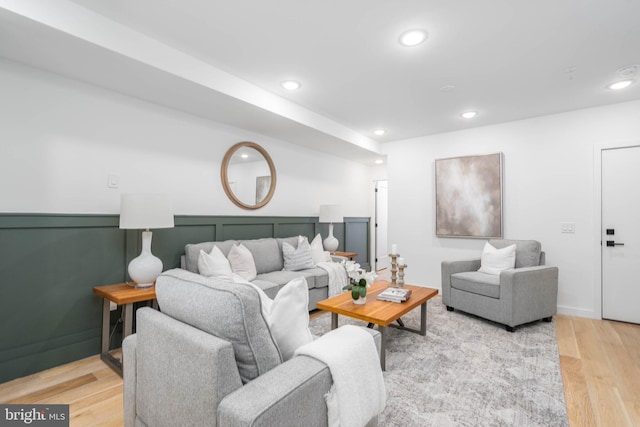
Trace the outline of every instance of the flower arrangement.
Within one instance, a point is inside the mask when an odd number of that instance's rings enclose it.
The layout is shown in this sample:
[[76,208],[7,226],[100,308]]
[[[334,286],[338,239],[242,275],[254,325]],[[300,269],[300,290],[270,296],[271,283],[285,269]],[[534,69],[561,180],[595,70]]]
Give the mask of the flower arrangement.
[[343,290],[351,291],[351,297],[355,300],[366,297],[367,288],[371,285],[377,276],[374,272],[367,272],[361,268],[359,264],[354,261],[345,261],[341,261],[349,279],[349,284],[344,287]]

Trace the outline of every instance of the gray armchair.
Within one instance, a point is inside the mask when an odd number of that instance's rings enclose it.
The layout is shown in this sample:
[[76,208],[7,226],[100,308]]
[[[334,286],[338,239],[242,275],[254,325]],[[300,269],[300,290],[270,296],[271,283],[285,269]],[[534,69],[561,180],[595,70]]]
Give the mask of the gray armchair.
[[[283,362],[278,348],[262,315],[259,296],[251,286],[239,283],[232,286],[219,283],[215,278],[209,278],[185,271],[172,270],[161,275],[156,282],[156,294],[162,313],[147,307],[137,310],[137,331],[123,342],[124,404],[124,426],[326,426],[327,422],[327,408],[324,397],[333,383],[331,373],[327,365],[311,357],[297,356]],[[380,334],[376,331],[366,329],[373,337],[380,352]],[[377,426],[376,416],[366,426]]]
[[545,254],[541,250],[541,244],[533,240],[489,240],[490,244],[499,249],[516,243],[516,254],[515,269],[502,271],[499,276],[478,272],[481,264],[480,259],[461,261],[443,261],[441,266],[442,272],[442,298],[449,311],[456,309],[506,325],[508,331],[513,332],[516,326],[539,320],[551,321],[557,310],[558,276],[558,268],[545,266]]

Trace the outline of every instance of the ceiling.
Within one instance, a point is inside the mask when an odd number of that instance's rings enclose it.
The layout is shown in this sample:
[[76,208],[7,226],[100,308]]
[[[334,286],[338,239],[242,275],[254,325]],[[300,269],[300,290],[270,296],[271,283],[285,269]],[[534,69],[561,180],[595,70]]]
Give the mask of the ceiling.
[[[489,2],[462,0],[268,0],[55,0],[0,0],[0,56],[214,120],[367,163],[381,157],[384,144],[397,140],[640,99],[640,83],[618,92],[604,86],[622,78],[619,69],[640,63],[640,0],[493,0]],[[421,27],[430,34],[426,42],[414,47],[402,47],[397,40],[402,31]],[[299,80],[302,88],[291,92],[279,86],[286,79]],[[479,112],[474,119],[463,119],[459,114],[470,109]],[[387,130],[381,137],[372,133],[377,127]],[[630,77],[640,79],[640,70]]]

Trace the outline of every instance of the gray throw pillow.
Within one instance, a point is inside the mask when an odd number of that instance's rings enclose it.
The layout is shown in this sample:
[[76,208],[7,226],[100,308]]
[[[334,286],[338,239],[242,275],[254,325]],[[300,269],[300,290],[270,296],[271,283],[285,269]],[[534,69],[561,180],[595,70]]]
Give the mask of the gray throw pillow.
[[295,248],[287,242],[283,242],[282,247],[283,247],[284,267],[285,270],[296,271],[315,268],[315,264],[313,260],[311,249],[308,241],[306,237],[299,239],[298,248]]

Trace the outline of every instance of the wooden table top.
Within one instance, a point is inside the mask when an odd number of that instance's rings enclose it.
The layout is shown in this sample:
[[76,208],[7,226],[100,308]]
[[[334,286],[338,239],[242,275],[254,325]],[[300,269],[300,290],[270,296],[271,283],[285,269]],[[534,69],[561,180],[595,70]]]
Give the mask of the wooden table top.
[[156,298],[155,289],[155,285],[147,288],[137,288],[126,283],[94,287],[93,291],[95,294],[114,302],[119,305],[151,300]]
[[401,303],[377,300],[377,295],[390,286],[390,282],[384,281],[374,282],[367,292],[366,304],[362,305],[358,305],[353,302],[350,292],[346,292],[328,299],[318,302],[316,306],[319,309],[346,316],[383,326],[387,326],[415,308],[424,303],[438,294],[438,290],[430,288],[404,284],[404,288],[411,289],[412,293],[408,301]]

